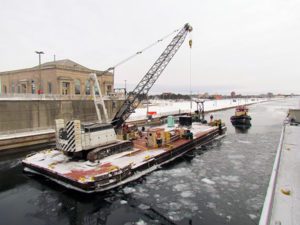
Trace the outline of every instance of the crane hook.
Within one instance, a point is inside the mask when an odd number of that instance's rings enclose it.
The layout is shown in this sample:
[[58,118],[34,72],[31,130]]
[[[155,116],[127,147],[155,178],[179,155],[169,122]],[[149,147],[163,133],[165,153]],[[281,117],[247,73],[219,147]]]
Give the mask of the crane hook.
[[190,48],[192,48],[192,38],[191,40],[190,38],[189,43]]

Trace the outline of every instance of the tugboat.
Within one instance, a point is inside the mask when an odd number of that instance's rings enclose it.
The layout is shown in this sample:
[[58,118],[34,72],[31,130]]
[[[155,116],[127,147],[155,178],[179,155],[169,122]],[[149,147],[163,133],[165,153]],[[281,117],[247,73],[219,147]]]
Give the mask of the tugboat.
[[230,118],[232,125],[237,128],[247,129],[251,127],[251,118],[248,114],[249,109],[244,105],[240,106],[237,106],[236,108],[235,115]]

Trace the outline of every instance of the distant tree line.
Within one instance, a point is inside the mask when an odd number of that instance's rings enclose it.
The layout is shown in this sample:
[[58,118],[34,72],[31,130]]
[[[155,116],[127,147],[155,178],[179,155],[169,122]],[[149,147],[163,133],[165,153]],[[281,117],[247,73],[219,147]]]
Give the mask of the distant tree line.
[[163,93],[159,95],[153,95],[149,96],[149,99],[164,99],[179,100],[188,100],[190,99],[190,95],[179,94],[171,93]]
[[[276,96],[273,93],[269,92],[267,94],[251,95],[245,95],[237,94],[232,92],[231,95],[220,95],[216,94],[210,95],[207,93],[206,93],[202,95],[196,94],[192,95],[192,98],[199,98],[215,100],[222,99],[241,98],[267,98],[265,97],[271,98]],[[169,93],[164,93],[156,95],[149,95],[148,98],[149,100],[156,99],[175,100],[190,100],[190,95],[170,93],[168,92]],[[145,94],[140,94],[138,97],[140,101],[145,100],[147,99],[147,95]],[[285,97],[290,96],[296,96],[293,94],[289,95],[285,95]],[[128,92],[128,95],[134,94],[132,92]]]

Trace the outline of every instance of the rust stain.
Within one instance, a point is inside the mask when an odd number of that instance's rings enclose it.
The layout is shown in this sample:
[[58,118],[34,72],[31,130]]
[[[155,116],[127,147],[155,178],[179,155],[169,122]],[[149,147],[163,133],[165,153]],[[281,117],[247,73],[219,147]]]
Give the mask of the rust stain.
[[110,163],[106,163],[97,168],[89,170],[71,170],[70,174],[69,172],[63,175],[74,180],[78,180],[83,177],[88,176],[90,176],[89,177],[98,175],[112,171],[111,170],[111,168],[115,165],[113,165]]

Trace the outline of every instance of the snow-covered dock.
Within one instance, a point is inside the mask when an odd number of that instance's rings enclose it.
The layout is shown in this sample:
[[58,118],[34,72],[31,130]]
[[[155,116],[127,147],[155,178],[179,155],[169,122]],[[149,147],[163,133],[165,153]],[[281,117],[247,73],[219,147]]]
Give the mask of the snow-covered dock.
[[22,130],[18,132],[8,133],[4,133],[0,135],[0,153],[12,149],[22,148],[23,147],[37,145],[53,143],[55,142],[55,129],[46,128],[45,129],[27,130]]
[[287,124],[283,128],[281,137],[277,152],[269,185],[259,225],[295,225],[299,224],[300,218],[300,138],[300,126],[294,126]]

